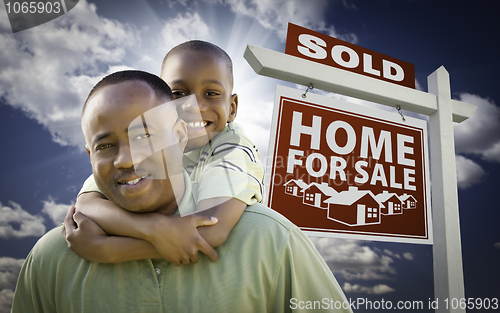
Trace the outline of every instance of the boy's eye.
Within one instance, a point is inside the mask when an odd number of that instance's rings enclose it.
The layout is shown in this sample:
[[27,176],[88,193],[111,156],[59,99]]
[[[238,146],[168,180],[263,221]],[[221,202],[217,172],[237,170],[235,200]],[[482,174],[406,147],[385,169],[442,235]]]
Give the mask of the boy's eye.
[[172,93],[175,99],[179,98],[184,97],[188,95],[185,91],[177,90],[173,90]]
[[221,93],[217,91],[207,91],[205,94],[205,95],[210,96],[220,96]]

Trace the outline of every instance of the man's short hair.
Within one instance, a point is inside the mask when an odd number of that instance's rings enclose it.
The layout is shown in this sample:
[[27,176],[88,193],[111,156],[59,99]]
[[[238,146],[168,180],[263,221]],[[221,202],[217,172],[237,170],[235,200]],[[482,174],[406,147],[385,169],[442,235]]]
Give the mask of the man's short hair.
[[216,45],[209,42],[198,40],[191,40],[178,45],[171,49],[166,55],[163,61],[162,66],[162,72],[163,72],[167,59],[171,56],[177,53],[185,51],[190,51],[208,53],[213,55],[219,58],[225,62],[228,70],[231,86],[232,89],[234,83],[233,74],[233,66],[232,61],[229,55],[221,48]]
[[146,83],[152,88],[155,93],[156,97],[161,100],[169,101],[173,100],[173,95],[171,90],[169,86],[159,77],[153,74],[147,72],[136,70],[125,70],[123,71],[116,72],[106,76],[100,81],[96,84],[90,92],[84,104],[82,111],[82,117],[83,117],[87,104],[92,96],[98,91],[108,86],[117,84],[128,81],[141,81]]

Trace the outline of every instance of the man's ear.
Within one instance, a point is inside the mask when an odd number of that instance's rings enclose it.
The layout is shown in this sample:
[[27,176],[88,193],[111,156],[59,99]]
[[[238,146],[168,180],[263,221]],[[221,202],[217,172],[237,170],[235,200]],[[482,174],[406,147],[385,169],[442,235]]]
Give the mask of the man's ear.
[[228,122],[233,122],[236,117],[237,113],[238,105],[238,96],[237,94],[233,94],[230,99],[229,114],[228,118]]
[[174,135],[181,149],[183,152],[187,144],[188,139],[187,128],[185,121],[181,119],[177,119],[176,123],[174,125],[173,129]]
[[92,159],[90,150],[86,144],[85,147],[85,148],[88,154],[90,163],[92,164]]

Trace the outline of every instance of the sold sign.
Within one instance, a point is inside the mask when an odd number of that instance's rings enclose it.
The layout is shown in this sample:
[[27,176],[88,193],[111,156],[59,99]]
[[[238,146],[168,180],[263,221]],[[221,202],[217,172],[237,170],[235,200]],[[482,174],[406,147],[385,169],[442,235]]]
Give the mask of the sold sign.
[[4,0],[4,3],[13,33],[21,31],[43,24],[63,15],[75,7],[79,0],[48,0],[28,1]]
[[289,22],[287,37],[285,54],[294,56],[371,77],[415,89],[414,65],[370,50],[299,26]]

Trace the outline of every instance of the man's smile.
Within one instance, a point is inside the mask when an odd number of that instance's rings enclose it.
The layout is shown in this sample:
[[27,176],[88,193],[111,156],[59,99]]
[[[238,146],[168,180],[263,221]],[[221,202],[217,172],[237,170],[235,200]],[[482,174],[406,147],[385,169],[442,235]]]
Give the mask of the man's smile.
[[118,182],[119,185],[135,185],[141,181],[142,180],[148,178],[150,178],[151,175],[149,174],[145,175],[140,177],[127,179],[119,181]]

